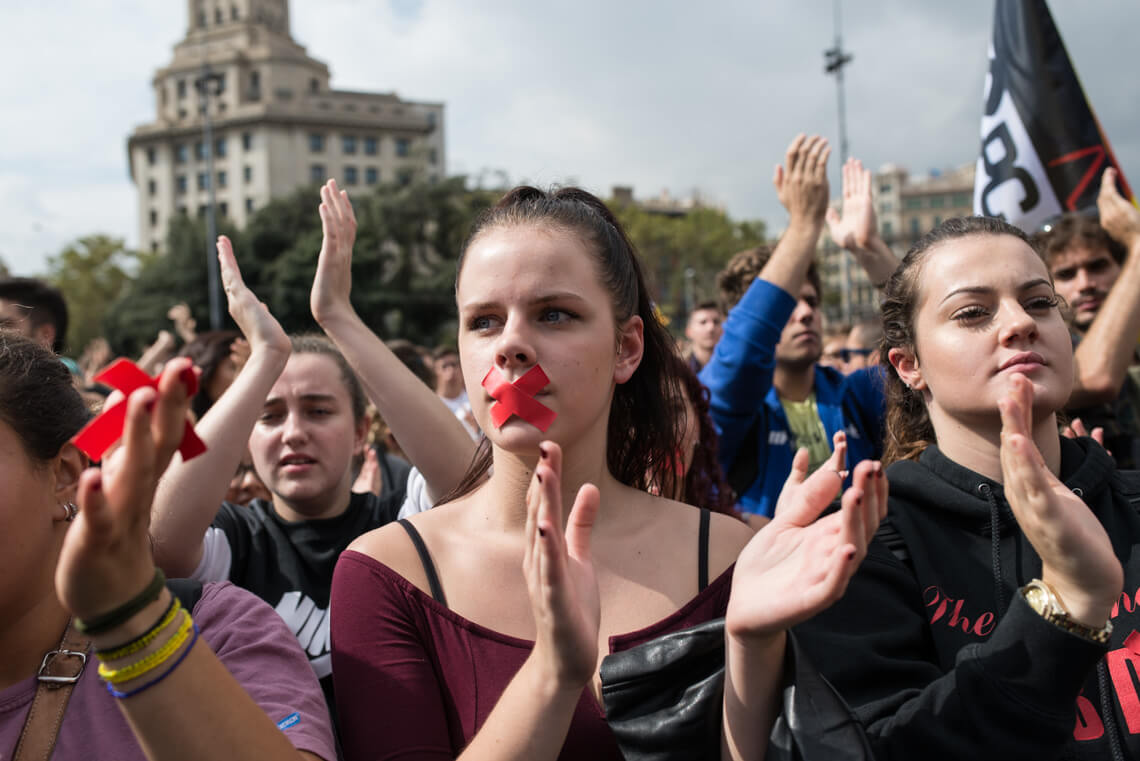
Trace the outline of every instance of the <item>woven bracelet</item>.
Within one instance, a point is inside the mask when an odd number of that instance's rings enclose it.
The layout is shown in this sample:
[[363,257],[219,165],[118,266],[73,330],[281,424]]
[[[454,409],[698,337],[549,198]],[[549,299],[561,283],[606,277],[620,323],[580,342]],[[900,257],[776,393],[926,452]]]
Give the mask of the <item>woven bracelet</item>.
[[96,654],[102,661],[115,661],[145,649],[154,640],[173,622],[176,615],[182,608],[178,598],[172,596],[172,601],[160,618],[152,627],[142,634],[128,642],[118,646],[104,650],[97,650]]
[[149,584],[136,596],[122,605],[107,613],[99,615],[86,621],[75,618],[74,623],[75,628],[78,632],[91,635],[95,635],[112,629],[125,623],[135,615],[158,598],[165,584],[165,577],[161,569],[156,567],[154,576]]
[[156,679],[132,690],[126,691],[118,691],[111,682],[104,682],[109,693],[117,699],[129,698],[139,694],[155,686],[173,673],[193,649],[199,637],[199,628],[195,622],[192,629],[193,634],[187,647],[185,647],[173,664],[161,675]]

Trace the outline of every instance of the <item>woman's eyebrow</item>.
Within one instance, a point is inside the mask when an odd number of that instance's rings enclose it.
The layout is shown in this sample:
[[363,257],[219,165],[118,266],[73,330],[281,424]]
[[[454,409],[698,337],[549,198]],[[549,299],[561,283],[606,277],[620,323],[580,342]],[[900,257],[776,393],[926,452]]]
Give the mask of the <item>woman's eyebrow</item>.
[[[964,293],[984,295],[993,293],[995,289],[988,286],[965,286],[953,290],[944,297],[940,303],[944,303],[945,301],[958,294]],[[1048,286],[1052,286],[1049,280],[1042,278],[1037,278],[1026,282],[1018,287],[1018,292],[1023,292],[1042,285]]]

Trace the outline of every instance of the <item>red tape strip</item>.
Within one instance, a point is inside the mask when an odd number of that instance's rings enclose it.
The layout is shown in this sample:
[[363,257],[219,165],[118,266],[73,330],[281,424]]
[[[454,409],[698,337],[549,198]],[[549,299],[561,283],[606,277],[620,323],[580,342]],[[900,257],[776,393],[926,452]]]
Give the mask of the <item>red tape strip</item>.
[[496,401],[491,408],[492,423],[500,429],[513,414],[545,433],[556,418],[556,413],[532,397],[549,384],[549,379],[540,366],[536,365],[512,383],[508,380],[494,367],[490,368],[481,384]]
[[[94,380],[122,391],[125,397],[107,408],[72,438],[73,443],[90,458],[95,461],[101,460],[107,449],[122,437],[125,422],[127,398],[135,390],[147,386],[157,389],[158,379],[149,376],[128,359],[120,358],[96,376]],[[184,462],[206,451],[206,446],[194,431],[192,423],[187,419],[179,449]],[[192,395],[196,389],[196,375],[191,383],[184,374],[183,379]]]

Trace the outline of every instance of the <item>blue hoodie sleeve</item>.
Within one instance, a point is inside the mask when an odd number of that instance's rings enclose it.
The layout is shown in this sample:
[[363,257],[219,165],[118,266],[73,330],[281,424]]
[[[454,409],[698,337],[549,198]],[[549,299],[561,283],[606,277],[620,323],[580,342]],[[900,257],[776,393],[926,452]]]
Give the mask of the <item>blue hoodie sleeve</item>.
[[[700,380],[710,391],[710,412],[719,436],[719,459],[726,472],[735,460],[744,436],[761,410],[766,395],[772,387],[774,368],[774,353],[783,329],[795,308],[796,301],[790,294],[767,281],[757,278],[737,305],[730,311],[724,326],[724,333],[711,358],[700,374]],[[766,442],[767,431],[761,431]]]
[[1106,648],[1068,633],[1044,620],[1017,594],[987,641],[961,648],[953,664],[942,665],[937,657],[916,577],[878,539],[838,604],[797,628],[796,635],[812,661],[852,707],[866,728],[877,758],[883,761],[922,758],[928,761],[958,759],[1055,758],[1072,736],[1077,695]]

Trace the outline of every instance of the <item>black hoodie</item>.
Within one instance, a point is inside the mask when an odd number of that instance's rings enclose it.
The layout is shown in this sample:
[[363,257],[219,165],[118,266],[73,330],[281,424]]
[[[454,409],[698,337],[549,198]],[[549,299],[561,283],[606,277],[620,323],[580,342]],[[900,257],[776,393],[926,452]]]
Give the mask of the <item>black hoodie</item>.
[[1106,528],[1125,571],[1124,594],[1113,612],[1114,631],[1108,649],[1066,632],[1035,614],[1017,590],[1041,572],[1041,561],[1019,528],[998,484],[949,460],[933,445],[917,461],[902,461],[889,467],[891,528],[881,529],[842,600],[796,631],[813,662],[855,709],[867,728],[879,759],[969,759],[1140,759],[1140,582],[1140,506],[1140,474],[1117,472],[1110,456],[1089,440],[1062,440],[1062,481],[1085,501]]

